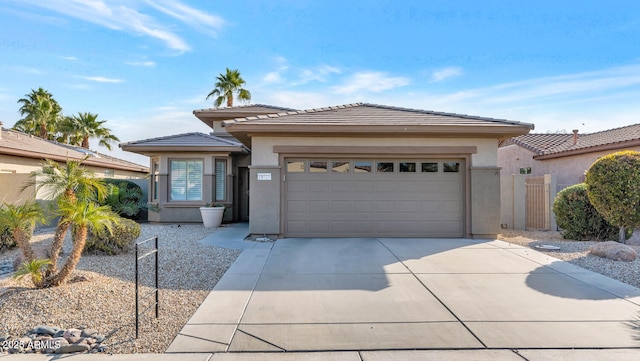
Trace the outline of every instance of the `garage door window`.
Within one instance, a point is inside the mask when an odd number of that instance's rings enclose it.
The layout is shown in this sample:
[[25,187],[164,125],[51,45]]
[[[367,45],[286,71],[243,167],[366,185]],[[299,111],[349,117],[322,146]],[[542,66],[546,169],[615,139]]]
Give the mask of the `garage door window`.
[[354,162],[354,172],[361,173],[370,173],[372,170],[372,163],[368,161],[358,161]]
[[402,173],[415,173],[416,171],[416,163],[414,162],[400,162],[399,165],[399,171]]
[[438,172],[438,163],[433,162],[430,162],[426,163],[422,163],[421,168],[423,173],[429,173]]
[[303,161],[287,161],[287,172],[292,173],[296,173],[305,172],[305,162]]
[[460,163],[456,162],[444,162],[443,164],[443,168],[444,172],[459,172],[460,170]]
[[350,162],[332,162],[332,172],[342,173],[346,173],[350,172]]
[[378,162],[377,165],[377,172],[382,173],[390,173],[394,172],[394,163],[390,162]]
[[327,162],[325,161],[313,161],[309,163],[309,171],[313,173],[326,173],[327,171]]

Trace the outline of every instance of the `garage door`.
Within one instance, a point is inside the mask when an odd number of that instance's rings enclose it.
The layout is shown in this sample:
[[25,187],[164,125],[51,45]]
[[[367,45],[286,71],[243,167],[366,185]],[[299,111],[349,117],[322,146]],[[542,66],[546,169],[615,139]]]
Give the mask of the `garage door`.
[[379,160],[329,159],[325,160],[305,159],[285,159],[285,233],[288,237],[464,237],[465,164],[463,159]]

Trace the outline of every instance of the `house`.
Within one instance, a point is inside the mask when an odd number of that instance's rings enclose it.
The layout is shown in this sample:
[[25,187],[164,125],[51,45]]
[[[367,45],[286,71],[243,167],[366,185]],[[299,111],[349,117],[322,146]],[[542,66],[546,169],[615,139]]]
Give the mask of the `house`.
[[640,123],[627,126],[593,133],[581,134],[575,129],[572,134],[527,134],[503,141],[498,150],[498,165],[503,175],[520,174],[529,174],[533,176],[541,176],[547,174],[552,174],[556,176],[556,180],[559,188],[583,182],[585,173],[588,169],[598,158],[611,153],[623,150],[633,150],[640,151]]
[[217,109],[195,110],[194,115],[213,128],[212,134],[188,133],[121,144],[122,149],[151,157],[150,202],[155,212],[150,212],[150,220],[160,222],[200,222],[199,207],[209,203],[224,203],[227,207],[226,220],[249,220],[252,236],[291,237],[492,237],[498,233],[500,214],[500,183],[497,153],[499,141],[528,133],[534,125],[513,121],[361,103],[298,111],[262,105]]
[[88,170],[93,172],[97,177],[106,178],[128,179],[132,180],[146,178],[149,172],[148,167],[140,165],[83,148],[59,143],[40,138],[14,130],[2,128],[0,121],[0,201],[9,202],[15,202],[34,197],[33,192],[22,192],[22,186],[29,178],[30,172],[42,169],[42,160],[49,159],[62,163],[68,160],[84,160],[83,163]]

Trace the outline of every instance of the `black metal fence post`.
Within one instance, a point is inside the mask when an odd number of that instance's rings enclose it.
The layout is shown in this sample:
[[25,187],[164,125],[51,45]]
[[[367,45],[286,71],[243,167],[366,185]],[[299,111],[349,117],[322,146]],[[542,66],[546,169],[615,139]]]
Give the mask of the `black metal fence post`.
[[[155,305],[155,317],[158,318],[159,310],[159,274],[158,270],[159,266],[158,236],[139,242],[135,243],[135,292],[136,334],[136,340],[139,335],[139,320],[141,315],[148,311],[151,307]],[[151,255],[151,254],[155,254],[155,276],[154,289],[150,292],[141,298],[139,296],[139,279],[140,275],[139,266],[139,261]],[[154,248],[141,256],[139,256],[139,247],[143,244],[154,239]],[[155,302],[147,307],[141,312],[139,311],[140,305],[140,301],[143,301],[155,293]]]

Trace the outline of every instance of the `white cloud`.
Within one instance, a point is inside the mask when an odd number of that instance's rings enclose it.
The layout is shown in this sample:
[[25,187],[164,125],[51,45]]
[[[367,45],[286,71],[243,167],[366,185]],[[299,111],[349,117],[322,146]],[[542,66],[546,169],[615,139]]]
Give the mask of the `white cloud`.
[[[132,8],[130,4],[140,4],[116,0],[22,0],[33,5],[45,8],[62,14],[106,27],[110,29],[148,36],[162,41],[171,49],[183,52],[191,49],[187,42],[175,33],[171,26],[160,23],[155,17]],[[188,25],[197,27],[212,35],[223,26],[224,22],[222,18],[207,13],[188,6],[178,1],[168,0],[164,1],[146,1],[147,5],[172,17],[179,20]]]
[[185,24],[199,28],[213,36],[227,23],[222,18],[188,6],[178,1],[163,0],[155,1],[147,0],[148,4],[160,11],[185,23]]
[[76,61],[77,59],[76,57],[70,56],[60,56],[61,59],[71,61]]
[[121,79],[109,78],[101,76],[94,76],[90,77],[84,77],[82,78],[91,81],[105,83],[121,83],[125,81]]
[[272,83],[278,83],[282,81],[282,78],[279,72],[278,71],[274,71],[266,74],[263,78],[263,82],[271,84]]
[[126,62],[126,64],[134,66],[153,67],[157,64],[153,61],[134,61],[132,62]]
[[395,77],[387,75],[386,73],[374,71],[368,71],[366,72],[360,72],[350,76],[344,84],[333,88],[333,91],[338,94],[352,94],[361,91],[376,92],[380,92],[405,86],[410,84],[410,79],[403,77]]
[[463,74],[463,70],[461,68],[457,67],[446,67],[432,72],[430,79],[430,82],[439,82],[449,78],[459,76]]

